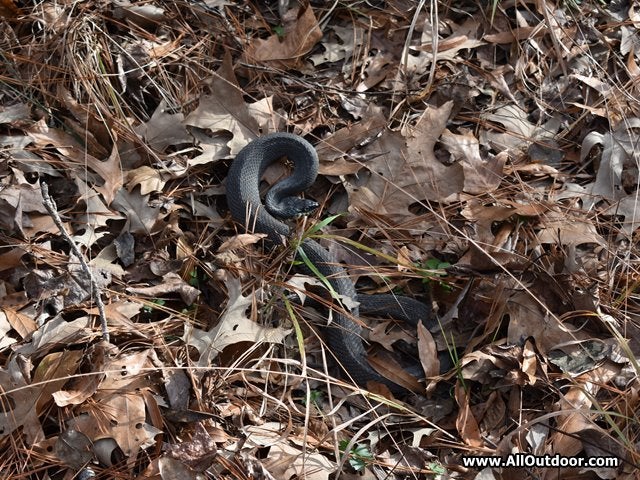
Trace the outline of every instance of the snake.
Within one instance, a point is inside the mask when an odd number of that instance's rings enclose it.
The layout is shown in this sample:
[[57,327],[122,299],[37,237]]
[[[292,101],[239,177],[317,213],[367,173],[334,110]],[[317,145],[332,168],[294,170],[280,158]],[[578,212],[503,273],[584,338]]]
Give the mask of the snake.
[[[285,245],[292,236],[292,230],[285,221],[310,214],[319,207],[316,201],[298,196],[314,183],[318,172],[319,162],[316,150],[307,140],[295,134],[280,132],[265,135],[252,140],[238,152],[230,167],[226,182],[226,198],[231,217],[248,232],[266,234],[265,241],[272,246]],[[388,294],[368,295],[358,295],[354,284],[343,266],[334,259],[328,250],[312,238],[303,238],[296,254],[297,262],[304,273],[313,274],[313,270],[306,266],[300,250],[328,282],[339,298],[354,300],[343,304],[357,305],[347,313],[344,307],[332,312],[332,325],[322,328],[325,341],[345,373],[361,387],[365,388],[372,381],[384,384],[395,394],[405,392],[405,388],[380,374],[368,363],[366,347],[362,337],[362,324],[354,320],[362,313],[373,314],[403,320],[414,326],[421,320],[430,329],[433,321],[431,308],[416,299]],[[271,186],[262,202],[260,192],[260,181],[267,167],[284,157],[294,164],[292,174]]]

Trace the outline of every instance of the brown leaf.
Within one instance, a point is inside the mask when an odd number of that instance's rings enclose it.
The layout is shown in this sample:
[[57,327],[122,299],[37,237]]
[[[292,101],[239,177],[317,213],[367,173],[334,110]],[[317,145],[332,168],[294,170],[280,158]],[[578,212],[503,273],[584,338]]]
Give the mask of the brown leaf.
[[[437,44],[437,57],[439,61],[448,60],[454,61],[458,59],[459,54],[461,50],[470,50],[485,45],[484,41],[478,39],[470,38],[464,35],[454,33],[450,36],[441,40]],[[430,53],[433,52],[433,44],[430,42],[424,42],[421,46],[416,48],[417,51]]]
[[151,445],[155,442],[154,437],[162,432],[145,422],[146,416],[144,399],[136,392],[119,393],[112,393],[99,398],[95,403],[87,407],[86,412],[73,418],[68,422],[68,426],[84,434],[93,442],[102,438],[113,438],[118,444],[130,461],[134,461],[138,451]]
[[126,181],[127,189],[130,191],[138,185],[140,185],[140,192],[143,196],[153,192],[160,192],[166,183],[159,171],[150,167],[145,165],[133,170],[131,170],[126,173]]
[[471,410],[469,403],[469,395],[464,385],[457,381],[455,389],[455,398],[459,408],[456,420],[456,426],[461,438],[466,444],[472,447],[480,448],[484,446],[478,423]]
[[143,295],[152,298],[162,297],[164,295],[168,293],[178,293],[181,297],[183,302],[187,305],[192,305],[201,292],[187,283],[177,274],[173,272],[169,272],[163,276],[162,283],[148,287],[128,287],[127,292],[138,295]]
[[323,51],[310,56],[311,62],[316,66],[329,62],[336,62],[348,58],[353,54],[354,48],[361,46],[364,41],[366,33],[364,29],[354,24],[347,27],[336,25],[331,26],[331,30],[322,40]]
[[[125,300],[121,300],[105,305],[105,311],[109,325],[121,327],[127,331],[135,331],[139,329],[132,320],[142,309],[143,304],[138,302],[132,302]],[[86,310],[86,312],[93,315],[99,315],[98,307]]]
[[33,354],[34,352],[45,353],[51,349],[60,345],[65,345],[69,346],[78,343],[86,343],[93,335],[91,326],[92,322],[88,316],[84,316],[71,321],[66,321],[60,316],[56,316],[48,321],[36,331],[33,333],[31,342],[22,344],[17,350],[17,352],[27,357]]
[[75,377],[65,389],[57,391],[52,394],[55,403],[60,407],[71,405],[80,405],[93,395],[97,390],[105,375],[103,372],[105,370],[105,366],[109,361],[110,356],[117,353],[116,347],[105,342],[100,342],[93,346],[89,349],[88,354],[92,361],[92,367],[94,375]]
[[[83,193],[79,200],[85,204],[81,210],[75,218],[76,221],[81,224],[85,230],[81,235],[77,234],[73,236],[74,241],[86,246],[92,246],[95,241],[104,234],[97,231],[106,226],[108,221],[120,219],[125,217],[114,211],[109,209],[96,190],[78,176],[74,180],[78,187],[79,191]],[[118,192],[123,192],[123,189],[119,189]]]
[[253,296],[241,296],[241,286],[239,280],[231,278],[226,281],[229,297],[227,307],[216,326],[209,330],[205,331],[187,326],[183,338],[185,343],[196,348],[200,354],[198,365],[202,367],[210,365],[211,360],[217,357],[225,347],[241,342],[248,342],[257,343],[261,342],[280,343],[292,331],[287,329],[266,327],[259,324],[246,317],[245,311],[253,304]]
[[[489,394],[489,398],[482,405],[482,413],[480,417],[476,412],[476,417],[481,418],[480,422],[483,435],[494,435],[496,430],[501,431],[505,423],[506,406],[503,400],[501,393],[497,391],[493,391]],[[474,414],[479,406],[473,406]]]
[[13,0],[0,0],[0,17],[5,18],[10,18],[8,19],[14,18],[20,14],[20,11]]
[[374,211],[378,214],[392,217],[396,223],[416,217],[409,210],[409,206],[414,202],[425,199],[443,201],[453,198],[464,189],[464,176],[462,167],[457,164],[446,166],[435,157],[434,148],[446,126],[453,104],[449,101],[440,108],[428,108],[413,129],[405,129],[406,140],[397,132],[385,131],[380,139],[368,146],[367,152],[379,155],[365,165],[371,173],[368,177],[361,175],[362,181],[348,186],[351,201],[350,212],[358,209]]
[[107,357],[104,367],[105,375],[99,386],[98,391],[108,393],[116,391],[124,392],[127,391],[133,391],[147,387],[151,384],[151,380],[146,374],[148,370],[153,368],[153,363],[150,361],[154,354],[152,350],[149,349],[131,353],[121,354],[115,358],[111,355]]
[[[9,106],[3,105],[0,109],[0,124],[6,124],[13,125],[29,121],[31,116],[30,108],[29,105],[22,103],[18,103]],[[0,3],[1,6],[7,0],[2,0]]]
[[443,133],[441,140],[448,150],[454,160],[460,163],[462,167],[464,175],[464,192],[472,194],[481,194],[493,191],[497,189],[501,182],[503,177],[503,168],[507,158],[506,154],[493,156],[483,161],[480,155],[479,142],[471,132],[461,128],[462,134],[453,134],[447,128]]
[[[106,161],[102,161],[86,152],[85,148],[76,141],[74,137],[58,129],[48,127],[44,121],[39,121],[31,126],[28,133],[38,146],[45,147],[52,145],[60,153],[59,160],[70,170],[69,175],[78,179],[85,179],[87,166],[103,179],[103,186],[95,188],[105,194],[105,201],[108,205],[113,200],[114,194],[122,184],[123,178],[117,146],[114,144],[110,157]],[[80,190],[84,192],[88,190]]]
[[64,86],[61,82],[56,85],[57,97],[61,102],[71,113],[76,121],[64,117],[64,124],[73,129],[78,136],[82,138],[87,145],[88,152],[99,158],[105,158],[108,154],[108,150],[104,145],[111,145],[113,132],[110,132],[105,124],[104,119],[97,120],[93,112],[95,111],[92,104],[84,105],[79,103]]
[[226,251],[233,250],[258,243],[258,242],[263,239],[268,235],[263,233],[251,234],[248,233],[244,234],[239,234],[233,237],[226,240],[222,243],[218,249],[218,254]]
[[[0,272],[14,268],[21,264],[21,259],[27,252],[25,249],[17,247],[19,248],[14,248],[1,254],[0,255]],[[6,298],[1,300],[6,301]]]
[[52,394],[61,388],[69,380],[70,376],[76,373],[83,355],[83,351],[79,350],[64,350],[66,351],[52,353],[43,358],[39,364],[34,374],[34,382],[43,382],[43,387],[37,399],[36,408],[37,413],[41,413],[43,409],[48,403],[52,401]]
[[420,322],[417,329],[418,337],[418,347],[419,357],[424,371],[427,378],[436,376],[440,374],[440,361],[438,356],[437,345],[430,331]]
[[27,337],[37,330],[37,324],[33,319],[24,314],[7,307],[3,307],[2,312],[11,326],[23,339]]
[[110,156],[106,161],[99,161],[96,159],[88,165],[105,181],[101,186],[95,186],[94,188],[97,192],[101,193],[105,201],[106,205],[111,205],[114,199],[116,194],[123,184],[123,176],[118,149],[116,144],[114,143]]
[[166,215],[159,209],[149,204],[149,195],[141,195],[139,191],[135,190],[130,192],[125,189],[120,189],[117,194],[111,206],[121,212],[129,222],[129,227],[128,231],[133,234],[137,233],[148,234],[155,231],[163,225],[161,220]]
[[44,385],[31,386],[29,381],[25,379],[14,356],[7,367],[0,368],[0,403],[3,407],[0,411],[0,435],[5,436],[10,434],[22,426],[27,443],[32,444],[44,439],[44,434],[36,410],[36,402]]
[[[304,447],[298,447],[281,441],[283,435],[282,424],[277,422],[269,422],[262,425],[250,425],[242,429],[246,438],[245,447],[253,451],[266,445],[270,446],[269,457],[261,461],[255,459],[258,465],[264,464],[267,474],[272,473],[274,477],[269,476],[259,478],[271,479],[275,477],[279,479],[302,478],[309,480],[328,480],[337,467],[335,463],[319,452],[304,452]],[[235,450],[237,443],[229,447]]]
[[522,27],[515,30],[506,31],[493,34],[484,35],[482,39],[490,43],[503,44],[510,44],[516,41],[533,38],[540,37],[547,33],[547,29],[542,25],[535,25],[537,26],[526,27]]
[[535,344],[529,339],[524,343],[522,355],[523,356],[521,369],[527,376],[529,380],[529,385],[535,385],[537,379],[536,372],[537,374],[538,364],[537,353],[535,348]]
[[336,176],[353,174],[364,168],[363,161],[358,162],[351,159],[358,153],[357,147],[372,140],[386,128],[386,119],[379,108],[372,104],[367,109],[367,117],[361,122],[349,125],[337,131],[327,138],[323,139],[316,147],[320,162],[319,173],[325,175],[332,175]]
[[66,429],[60,434],[56,440],[53,452],[56,458],[61,462],[75,470],[79,470],[85,465],[92,460],[93,456],[91,441],[83,434],[73,429]]
[[369,331],[369,340],[377,343],[384,347],[388,351],[393,351],[393,343],[399,340],[403,340],[409,342],[413,341],[410,335],[402,329],[398,328],[390,328],[390,326],[396,323],[392,321],[382,321],[376,322],[375,326]]
[[0,196],[0,227],[11,232],[15,229],[23,232],[23,226],[29,225],[27,213],[33,212],[45,214],[47,213],[40,190],[39,184],[32,185],[26,182],[21,184],[9,186],[1,191]]
[[183,124],[184,116],[182,113],[171,113],[167,112],[168,108],[166,101],[163,99],[154,112],[148,122],[142,123],[134,129],[137,134],[143,137],[148,144],[158,152],[163,152],[170,146],[193,143],[193,139],[189,134]]
[[[391,354],[381,350],[377,354],[368,356],[368,360],[371,366],[382,376],[411,391],[419,392],[425,389],[417,379],[403,368],[395,359]],[[373,392],[384,392],[385,396],[389,396],[388,389],[385,385],[374,382],[369,382]],[[369,388],[369,384],[366,386]]]
[[605,246],[606,242],[598,233],[595,224],[586,217],[566,211],[562,212],[555,210],[549,211],[541,217],[540,222],[543,227],[538,234],[538,240],[542,243],[573,246],[588,243],[593,243]]
[[247,63],[261,64],[267,64],[275,68],[287,69],[295,68],[301,64],[302,57],[309,52],[322,37],[322,33],[312,9],[308,6],[299,12],[298,18],[293,23],[285,25],[285,30],[283,38],[275,34],[265,40],[257,38],[252,40],[245,50],[244,58]]
[[236,154],[251,140],[255,138],[260,130],[260,125],[250,113],[247,105],[244,100],[243,93],[238,84],[233,68],[230,55],[227,50],[222,64],[211,83],[212,95],[205,95],[201,97],[198,107],[185,119],[184,123],[214,132],[227,131],[232,133],[233,137],[228,143],[232,154]]

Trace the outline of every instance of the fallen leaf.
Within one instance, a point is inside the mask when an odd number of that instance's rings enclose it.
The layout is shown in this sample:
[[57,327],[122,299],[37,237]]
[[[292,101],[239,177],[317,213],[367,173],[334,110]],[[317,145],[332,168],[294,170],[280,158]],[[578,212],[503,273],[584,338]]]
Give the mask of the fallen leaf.
[[260,128],[256,120],[252,117],[244,100],[243,93],[238,84],[231,61],[231,57],[228,52],[224,57],[222,65],[211,82],[211,95],[201,96],[198,107],[185,119],[184,124],[215,132],[224,131],[231,132],[232,138],[228,143],[231,154],[236,155],[250,140],[255,139]]
[[291,330],[278,327],[273,328],[262,326],[246,317],[245,311],[253,304],[253,296],[242,296],[240,281],[231,277],[226,282],[229,298],[226,309],[215,326],[207,332],[187,325],[183,337],[185,343],[196,348],[200,354],[198,366],[202,367],[210,365],[211,360],[215,359],[227,346],[241,342],[262,343],[260,342],[281,343]]
[[20,312],[4,306],[0,315],[4,316],[3,320],[8,322],[21,338],[27,338],[38,329],[36,322],[28,316]]
[[275,34],[266,39],[254,38],[245,49],[243,57],[247,63],[258,64],[267,64],[273,67],[285,69],[295,68],[302,63],[302,57],[310,51],[322,37],[322,33],[320,29],[316,18],[311,7],[307,6],[300,11],[295,21],[285,24],[283,37]]
[[84,316],[71,321],[66,321],[59,315],[49,320],[36,331],[33,334],[30,342],[21,344],[15,351],[28,358],[36,352],[43,355],[51,349],[60,345],[65,345],[69,346],[77,344],[85,344],[93,335],[92,326],[93,322],[88,316]]
[[481,448],[485,445],[481,437],[479,425],[471,410],[469,400],[469,394],[465,387],[461,382],[457,382],[455,388],[455,398],[459,408],[456,420],[456,427],[462,440],[468,445],[475,448]]
[[183,124],[184,116],[182,113],[169,113],[167,102],[163,98],[155,110],[148,122],[142,123],[133,129],[139,135],[153,148],[159,152],[164,152],[169,146],[173,146],[185,144],[190,144],[194,141],[187,131]]
[[354,49],[360,47],[364,41],[365,30],[354,24],[348,27],[337,25],[332,26],[330,31],[323,38],[321,44],[324,51],[309,56],[309,60],[316,66],[326,63],[335,62],[352,57]]
[[218,249],[218,253],[222,253],[226,251],[242,248],[248,245],[252,245],[258,243],[269,235],[262,233],[252,234],[254,233],[246,233],[244,234],[239,234],[226,240],[222,243]]
[[25,379],[14,355],[6,367],[0,368],[0,403],[2,407],[0,414],[0,438],[5,437],[21,427],[26,441],[31,445],[45,438],[36,410],[36,403],[44,385],[31,385],[30,379]]
[[62,388],[64,384],[68,382],[71,376],[76,373],[84,354],[82,350],[67,350],[60,352],[54,352],[44,357],[38,365],[34,373],[33,382],[42,382],[43,386],[36,403],[36,411],[38,414],[42,413],[44,407],[53,400],[52,394]]
[[13,329],[12,325],[8,322],[6,314],[4,312],[0,312],[0,351],[4,351],[8,347],[17,342],[17,340],[8,335]]
[[502,181],[503,177],[503,168],[507,158],[506,154],[493,156],[485,160],[481,158],[480,153],[479,142],[470,131],[462,129],[462,134],[454,134],[446,128],[442,135],[441,140],[451,155],[453,160],[457,162],[462,166],[464,178],[464,185],[463,189],[466,193],[475,194],[483,194],[496,190]]
[[446,166],[435,157],[434,148],[446,126],[453,103],[448,101],[441,108],[427,108],[415,126],[404,130],[406,141],[400,134],[387,131],[376,141],[367,148],[367,152],[377,152],[379,156],[364,165],[369,171],[369,176],[359,175],[360,181],[349,184],[347,188],[350,193],[350,211],[370,210],[393,218],[396,224],[416,216],[408,210],[411,204],[425,199],[446,202],[456,197],[464,189],[464,173],[461,165],[457,164]]
[[200,295],[200,291],[186,282],[177,274],[173,272],[169,272],[162,277],[161,283],[148,287],[129,287],[125,290],[132,294],[145,296],[149,298],[158,298],[170,293],[178,293],[181,297],[182,301],[187,305],[192,305],[197,297]]
[[431,333],[422,322],[417,325],[418,341],[418,351],[421,364],[427,378],[436,376],[440,374],[440,362],[436,342],[435,342]]
[[126,183],[128,191],[132,191],[135,186],[140,185],[140,192],[143,196],[153,192],[161,192],[166,182],[162,177],[161,173],[157,170],[145,165],[127,172],[126,177]]
[[[244,448],[251,449],[269,448],[269,456],[263,462],[266,469],[276,478],[304,478],[310,480],[328,480],[331,474],[336,471],[337,465],[322,454],[301,449],[281,440],[283,435],[281,423],[269,422],[262,425],[251,425],[243,428],[243,433],[246,437],[246,442],[242,441]],[[231,451],[236,451],[240,445],[236,444],[226,447]]]
[[379,321],[369,332],[369,340],[377,343],[382,346],[388,351],[393,352],[393,343],[399,340],[403,340],[411,343],[411,336],[405,331],[399,328],[389,328],[396,323],[393,321]]
[[143,195],[137,190],[130,192],[125,189],[120,189],[117,194],[111,206],[123,214],[128,221],[128,231],[133,234],[139,233],[148,234],[154,232],[163,225],[161,221],[165,215],[157,208],[149,204],[149,195]]

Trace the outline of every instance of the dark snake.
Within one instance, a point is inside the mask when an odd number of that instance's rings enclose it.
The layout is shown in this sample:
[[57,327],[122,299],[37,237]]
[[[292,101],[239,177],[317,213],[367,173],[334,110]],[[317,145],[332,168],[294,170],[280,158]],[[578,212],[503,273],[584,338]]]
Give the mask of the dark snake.
[[[253,140],[238,153],[230,169],[227,179],[227,203],[233,218],[249,232],[266,234],[268,242],[273,245],[283,245],[291,235],[291,229],[283,220],[306,215],[317,208],[318,203],[297,196],[313,184],[316,178],[319,164],[317,153],[311,144],[299,136],[287,133],[273,133]],[[421,320],[430,328],[433,322],[431,309],[423,303],[408,297],[400,297],[386,294],[378,295],[358,296],[353,283],[346,272],[318,242],[308,238],[303,240],[300,248],[321,274],[329,281],[332,288],[343,298],[350,298],[359,302],[359,307],[351,308],[351,314],[355,319],[362,312],[404,320],[415,326]],[[404,392],[404,388],[381,375],[369,365],[362,337],[362,327],[338,309],[332,313],[334,325],[323,330],[328,345],[344,370],[359,385],[366,388],[368,381],[382,382],[394,393]],[[283,157],[287,157],[294,165],[293,174],[271,186],[262,204],[259,190],[260,180],[267,167]],[[301,260],[302,270],[306,273],[312,273]]]

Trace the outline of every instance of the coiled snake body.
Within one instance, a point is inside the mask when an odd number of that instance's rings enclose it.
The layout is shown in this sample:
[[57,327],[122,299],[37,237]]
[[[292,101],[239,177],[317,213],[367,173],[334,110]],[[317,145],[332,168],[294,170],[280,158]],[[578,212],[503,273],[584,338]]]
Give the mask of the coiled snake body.
[[[281,220],[311,213],[317,206],[316,202],[295,197],[313,184],[317,175],[318,159],[315,149],[305,140],[295,135],[286,133],[276,133],[261,137],[251,142],[238,153],[230,169],[227,180],[227,202],[233,218],[248,231],[267,234],[269,242],[275,245],[283,244],[291,234],[289,226]],[[356,319],[361,311],[403,319],[415,325],[418,321],[429,321],[432,311],[425,305],[411,298],[388,295],[357,296],[354,285],[346,271],[333,260],[329,252],[313,239],[305,239],[300,246],[304,253],[340,296],[359,301],[361,306],[350,311]],[[369,364],[361,335],[363,328],[338,309],[333,315],[334,326],[324,329],[325,340],[343,368],[359,385],[365,387],[369,381],[384,383],[394,392],[402,392],[403,388],[376,372]],[[268,166],[284,156],[294,163],[294,170],[291,176],[275,184],[267,194],[263,205],[260,198],[259,187],[260,179]]]

